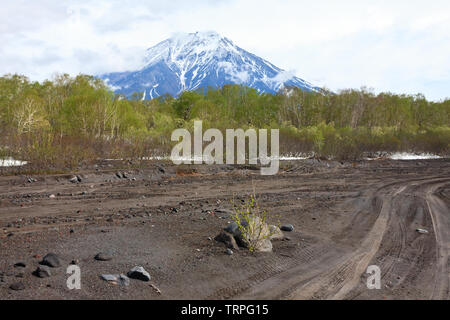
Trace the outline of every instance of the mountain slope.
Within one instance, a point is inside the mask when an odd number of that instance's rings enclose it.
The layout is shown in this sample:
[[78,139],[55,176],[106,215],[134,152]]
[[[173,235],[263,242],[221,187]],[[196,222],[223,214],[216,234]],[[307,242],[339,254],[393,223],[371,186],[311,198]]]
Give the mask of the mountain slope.
[[144,92],[144,99],[151,99],[167,93],[175,96],[186,90],[195,90],[207,87],[221,87],[226,84],[242,84],[256,89],[261,92],[275,93],[286,86],[295,86],[310,91],[320,90],[307,82],[288,73],[265,60],[254,55],[236,46],[228,39],[214,32],[198,32],[187,34],[179,34],[148,49],[144,58],[143,66],[140,70],[105,74],[100,76],[115,92],[129,96],[134,92]]

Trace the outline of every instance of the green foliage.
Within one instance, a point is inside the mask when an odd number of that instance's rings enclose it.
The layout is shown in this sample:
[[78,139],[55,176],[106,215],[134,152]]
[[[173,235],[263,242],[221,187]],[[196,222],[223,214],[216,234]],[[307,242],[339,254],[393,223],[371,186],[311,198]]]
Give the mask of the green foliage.
[[268,225],[269,216],[270,216],[268,212],[260,208],[255,194],[252,194],[248,200],[241,204],[233,203],[234,213],[230,215],[232,219],[237,225],[241,236],[241,240],[251,252],[256,251],[263,241],[270,238],[273,234]]
[[[203,120],[203,128],[217,128],[223,131],[228,128],[280,129],[280,152],[285,153],[313,153],[317,156],[340,159],[357,159],[365,152],[390,151],[411,151],[450,154],[450,100],[429,103],[422,95],[397,95],[390,93],[375,94],[367,89],[342,91],[336,94],[325,92],[319,93],[303,91],[297,88],[287,88],[278,94],[260,94],[254,89],[237,85],[226,85],[220,89],[208,88],[204,93],[184,92],[177,99],[168,95],[149,101],[142,101],[139,94],[130,99],[114,94],[102,81],[91,76],[81,75],[73,78],[67,75],[58,75],[52,81],[32,82],[20,75],[7,75],[0,78],[0,144],[3,154],[20,155],[24,160],[53,163],[58,163],[58,153],[63,153],[69,158],[72,153],[74,161],[63,161],[73,166],[78,161],[110,157],[128,157],[149,156],[156,153],[167,154],[174,143],[170,141],[171,132],[177,128],[191,128],[194,120]],[[60,143],[70,144],[63,147],[56,147]]]

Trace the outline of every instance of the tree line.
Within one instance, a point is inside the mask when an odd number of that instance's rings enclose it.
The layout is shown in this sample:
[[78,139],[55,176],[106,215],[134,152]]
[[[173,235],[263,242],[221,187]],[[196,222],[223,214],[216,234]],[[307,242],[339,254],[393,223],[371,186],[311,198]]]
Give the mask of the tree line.
[[429,152],[445,155],[450,154],[450,99],[438,102],[429,101],[422,95],[401,95],[390,93],[377,94],[365,88],[357,90],[343,90],[337,93],[326,92],[307,92],[297,88],[286,88],[277,94],[260,93],[255,89],[238,85],[226,85],[221,88],[210,88],[195,92],[185,92],[177,97],[167,95],[151,100],[142,100],[142,93],[136,93],[129,98],[116,94],[101,80],[87,75],[76,76],[60,75],[43,82],[33,82],[21,75],[6,75],[0,78],[0,157],[11,156],[32,162],[37,165],[58,168],[77,166],[84,161],[88,162],[100,158],[138,158],[168,154],[174,143],[170,141],[171,132],[178,128],[192,128],[194,120],[202,120],[204,129],[215,128],[223,130],[230,128],[280,129],[280,152],[285,153],[313,153],[319,156],[338,159],[358,159],[365,153],[400,151]]

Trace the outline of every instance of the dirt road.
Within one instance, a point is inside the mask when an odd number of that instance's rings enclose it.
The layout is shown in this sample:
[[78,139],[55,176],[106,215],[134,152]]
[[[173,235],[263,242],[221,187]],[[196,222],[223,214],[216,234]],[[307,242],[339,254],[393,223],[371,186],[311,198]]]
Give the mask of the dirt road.
[[[450,281],[450,160],[390,161],[366,161],[346,163],[309,160],[283,163],[279,175],[272,177],[260,177],[258,167],[202,166],[178,168],[166,163],[151,163],[142,168],[124,168],[122,163],[101,163],[95,168],[86,168],[77,173],[82,182],[70,183],[71,175],[31,176],[36,182],[28,182],[29,176],[0,176],[0,259],[0,299],[62,298],[67,299],[367,299],[449,299]],[[258,194],[260,205],[271,214],[271,223],[292,223],[296,228],[282,241],[274,242],[274,253],[252,254],[242,249],[228,256],[223,245],[212,240],[230,220],[231,203],[245,200],[254,188]],[[98,278],[101,273],[125,273],[136,265],[143,265],[152,276],[152,284],[161,290],[161,295],[147,283],[133,281],[128,287],[112,285]],[[53,270],[51,278],[41,279],[32,275],[41,257],[52,251],[63,259],[63,267]],[[82,290],[68,290],[66,286],[67,275],[65,268],[75,259],[82,269]],[[372,264],[381,268],[381,290],[368,290],[366,268]],[[113,261],[101,262],[92,259],[97,253],[109,249],[115,253]],[[26,290],[14,291],[8,287],[17,280],[25,284]],[[21,260],[28,266],[19,270],[13,265]],[[418,229],[428,230],[419,234]]]

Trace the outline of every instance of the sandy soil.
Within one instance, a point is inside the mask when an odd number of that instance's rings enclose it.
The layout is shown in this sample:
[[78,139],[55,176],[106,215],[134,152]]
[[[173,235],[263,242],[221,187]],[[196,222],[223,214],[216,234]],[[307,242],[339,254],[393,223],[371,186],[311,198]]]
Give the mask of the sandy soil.
[[[450,299],[450,160],[382,161],[366,161],[347,163],[308,160],[283,163],[279,175],[271,177],[260,176],[258,168],[250,166],[200,166],[179,168],[163,162],[147,163],[143,168],[130,168],[119,162],[104,162],[76,173],[83,179],[80,183],[70,183],[72,175],[0,176],[0,299]],[[230,221],[231,200],[238,202],[248,197],[254,187],[260,199],[260,205],[272,214],[270,222],[295,225],[295,232],[285,233],[286,239],[273,242],[274,252],[252,254],[243,249],[230,256],[226,254],[224,245],[212,240]],[[137,265],[143,266],[152,276],[151,283],[133,280],[129,286],[114,285],[100,279],[99,274],[125,273]],[[49,252],[57,253],[63,262],[61,267],[53,269],[51,278],[40,279],[32,275],[42,257]],[[81,270],[82,290],[68,290],[66,269],[72,260],[77,260]],[[366,284],[368,265],[379,265],[382,273],[382,290],[368,290]],[[97,253],[109,249],[114,251],[114,260],[103,262],[93,259]],[[26,290],[14,291],[8,287],[15,282],[23,282]],[[127,178],[117,178],[117,171],[126,172]],[[18,262],[26,262],[26,268],[13,267]],[[429,230],[428,235],[417,232],[418,228]]]

